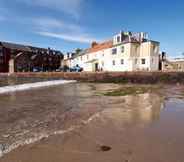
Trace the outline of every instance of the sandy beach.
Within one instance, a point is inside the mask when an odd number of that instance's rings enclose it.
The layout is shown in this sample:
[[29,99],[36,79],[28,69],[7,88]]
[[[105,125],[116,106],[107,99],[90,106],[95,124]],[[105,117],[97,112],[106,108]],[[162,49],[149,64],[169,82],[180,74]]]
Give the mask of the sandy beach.
[[[100,162],[104,161],[109,162],[164,162],[183,161],[183,150],[184,140],[183,142],[184,131],[182,127],[184,112],[183,106],[184,102],[183,95],[183,86],[164,86],[154,91],[148,92],[141,94],[134,94],[122,96],[109,96],[101,95],[106,92],[121,88],[127,85],[113,84],[74,83],[70,84],[36,90],[14,93],[0,96],[0,142],[4,150],[9,150],[10,152],[2,155],[0,162],[87,162]],[[134,85],[128,85],[129,87]]]

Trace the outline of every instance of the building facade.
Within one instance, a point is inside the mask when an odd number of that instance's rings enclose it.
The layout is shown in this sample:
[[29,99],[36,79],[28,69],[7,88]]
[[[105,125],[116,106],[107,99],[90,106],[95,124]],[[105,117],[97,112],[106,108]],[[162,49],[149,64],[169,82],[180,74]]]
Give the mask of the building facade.
[[176,58],[174,59],[169,59],[162,61],[162,71],[179,71],[184,72],[184,58]]
[[5,42],[0,42],[0,72],[5,72],[3,73],[12,72],[31,72],[35,70],[40,71],[54,71],[59,68],[61,64],[61,60],[63,59],[63,54],[59,51],[49,49],[35,47]]
[[74,66],[78,65],[84,69],[84,71],[94,72],[95,71],[157,71],[159,68],[159,49],[160,43],[156,41],[149,40],[147,35],[148,34],[144,33],[121,32],[120,33],[114,36],[113,39],[102,43],[98,43],[94,42],[91,45],[91,47],[83,51],[76,55],[72,56],[72,58],[67,58],[70,62],[70,66]]

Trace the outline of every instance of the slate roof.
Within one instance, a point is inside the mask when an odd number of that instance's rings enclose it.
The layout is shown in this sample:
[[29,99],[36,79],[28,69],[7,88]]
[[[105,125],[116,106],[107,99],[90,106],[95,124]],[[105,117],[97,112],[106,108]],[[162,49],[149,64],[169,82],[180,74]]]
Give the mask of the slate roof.
[[18,44],[5,42],[1,42],[1,45],[5,47],[5,48],[9,48],[10,49],[24,51],[31,52],[31,49],[28,47],[27,46]]

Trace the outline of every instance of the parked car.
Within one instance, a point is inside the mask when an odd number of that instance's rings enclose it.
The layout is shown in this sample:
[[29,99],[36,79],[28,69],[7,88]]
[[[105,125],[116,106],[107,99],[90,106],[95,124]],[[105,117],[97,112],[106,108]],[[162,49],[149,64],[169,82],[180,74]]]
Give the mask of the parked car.
[[37,67],[39,68],[33,68],[33,72],[42,72],[43,70],[44,69]]
[[68,66],[64,65],[64,66],[57,69],[56,68],[56,72],[70,72],[70,68]]
[[78,65],[75,66],[71,68],[70,67],[70,72],[82,72],[83,70],[83,68]]

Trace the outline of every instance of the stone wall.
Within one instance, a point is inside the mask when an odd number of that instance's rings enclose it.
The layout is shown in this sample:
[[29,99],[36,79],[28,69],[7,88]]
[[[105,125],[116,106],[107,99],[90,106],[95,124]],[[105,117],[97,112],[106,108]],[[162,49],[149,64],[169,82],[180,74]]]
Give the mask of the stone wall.
[[179,83],[184,84],[184,72],[102,72],[94,73],[90,72],[74,73],[69,73],[57,72],[49,73],[45,72],[47,73],[15,73],[10,75],[10,76],[15,77],[38,77],[55,78],[59,78],[71,80],[76,80],[86,82],[93,82],[112,83],[132,83],[149,84],[162,83],[171,84],[175,84]]

